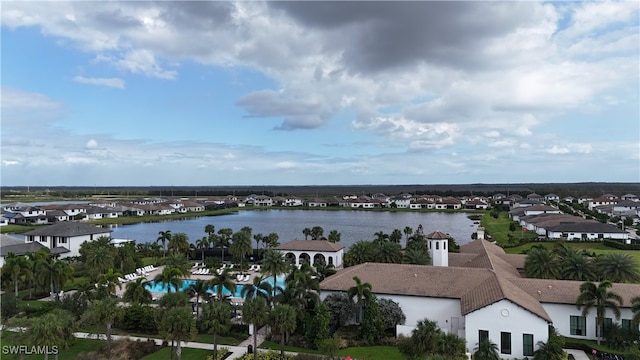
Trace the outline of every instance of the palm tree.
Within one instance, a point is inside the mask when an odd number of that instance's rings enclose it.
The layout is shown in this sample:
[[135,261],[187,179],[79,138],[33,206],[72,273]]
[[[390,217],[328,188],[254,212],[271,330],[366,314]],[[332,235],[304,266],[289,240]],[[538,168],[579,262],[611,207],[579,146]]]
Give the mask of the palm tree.
[[305,240],[308,240],[308,238],[311,234],[311,229],[307,227],[303,229],[302,232],[305,237]]
[[211,238],[211,236],[215,234],[215,226],[211,224],[207,224],[204,231],[208,234],[209,238]]
[[259,297],[255,297],[249,299],[244,302],[242,309],[243,316],[243,320],[253,325],[253,342],[254,356],[254,360],[257,360],[257,333],[259,326],[267,322],[268,318],[268,307],[266,302],[264,298]]
[[164,252],[163,255],[163,260],[167,250],[166,245],[166,243],[171,240],[172,237],[170,229],[165,231],[159,231],[159,235],[157,239],[156,238],[156,243],[162,243],[162,248]]
[[403,263],[421,265],[426,265],[430,264],[430,256],[428,250],[424,244],[425,243],[412,242],[406,249],[404,253],[403,259]]
[[563,349],[564,345],[564,339],[558,335],[557,331],[554,326],[549,326],[549,334],[548,339],[546,343],[541,341],[537,343],[538,349],[534,353],[533,360],[560,360],[564,359],[565,353]]
[[600,255],[596,258],[595,264],[596,272],[599,276],[599,280],[608,280],[615,283],[632,282],[636,282],[640,281],[640,266],[632,256],[628,254],[620,252],[613,252]]
[[229,248],[229,252],[234,256],[240,259],[240,268],[243,269],[243,261],[247,255],[253,251],[250,232],[245,231],[241,231],[234,233],[232,237],[233,241]]
[[[30,338],[33,345],[46,347],[50,349],[56,348],[65,349],[72,345],[75,340],[74,331],[76,327],[73,316],[69,312],[59,309],[54,310],[34,319],[27,331],[27,336]],[[46,351],[44,359],[48,359],[49,351]],[[58,359],[58,353],[57,351],[54,358]]]
[[636,296],[631,299],[631,309],[633,314],[632,323],[636,328],[640,323],[640,296]]
[[231,294],[235,294],[236,284],[233,280],[232,275],[229,269],[225,268],[222,272],[216,273],[213,278],[209,282],[208,286],[215,288],[216,294],[216,300],[221,302],[224,298],[224,288],[226,288]]
[[494,343],[488,338],[485,338],[480,341],[473,355],[474,360],[500,360],[498,349],[498,346]]
[[173,251],[173,253],[178,254],[186,254],[188,259],[189,249],[189,242],[187,234],[181,232],[172,235],[168,245],[168,249]]
[[390,236],[382,231],[379,231],[374,234],[375,238],[374,241],[379,242],[383,242],[388,240]]
[[348,251],[344,254],[344,261],[351,266],[367,262],[373,261],[373,253],[374,247],[372,242],[366,241],[358,241],[350,246]]
[[341,233],[340,233],[336,230],[331,230],[328,236],[328,241],[335,243],[340,242],[341,238]]
[[73,278],[73,268],[68,264],[57,259],[56,257],[50,255],[38,263],[36,277],[43,286],[49,285],[51,294],[52,296],[60,290],[64,288],[65,282]]
[[201,250],[201,257],[203,264],[204,262],[204,258],[205,258],[204,254],[205,248],[206,250],[209,246],[209,238],[207,237],[202,237],[201,239],[197,240],[195,246],[196,244],[197,249]]
[[181,342],[187,342],[193,339],[196,333],[197,333],[195,323],[191,313],[191,309],[188,307],[181,307],[173,308],[164,313],[161,319],[160,326],[159,327],[164,335],[164,339],[178,342],[177,343],[176,354],[178,359],[181,359]]
[[381,263],[401,263],[403,257],[402,253],[401,244],[388,241],[378,242],[380,241],[375,241],[372,246],[374,251],[373,254],[373,261]]
[[438,338],[436,342],[437,353],[442,356],[446,359],[456,359],[465,358],[466,344],[465,340],[461,338],[455,334],[451,333],[442,333]]
[[263,239],[263,243],[266,240],[266,246],[270,248],[272,248],[276,247],[280,245],[279,240],[279,236],[277,233],[273,232],[266,236],[266,239]]
[[389,240],[392,242],[396,243],[400,243],[400,241],[402,237],[402,232],[398,229],[394,229],[389,236]]
[[[96,243],[92,245],[94,246],[88,245],[86,252],[85,266],[93,277],[92,279],[95,280],[99,274],[103,273],[114,266],[114,259],[115,251],[113,245],[109,244],[105,245],[101,245],[101,243]],[[84,244],[92,244],[88,242]]]
[[425,319],[418,322],[413,330],[412,329],[411,337],[404,341],[400,346],[400,351],[406,356],[411,359],[419,359],[429,355],[433,355],[437,347],[440,337],[442,333],[435,322]]
[[15,297],[18,297],[18,290],[19,284],[22,278],[28,278],[31,271],[32,266],[30,261],[26,257],[22,256],[17,256],[13,253],[9,253],[5,260],[5,264],[2,268],[2,274],[9,274],[9,277],[14,286],[14,291]]
[[284,273],[288,270],[288,266],[284,259],[283,253],[273,249],[268,249],[265,253],[262,263],[261,268],[262,273],[269,275],[273,277],[272,298],[275,298],[276,294],[276,279],[278,275]]
[[623,298],[618,294],[608,290],[612,285],[611,281],[606,280],[601,282],[600,282],[598,286],[591,282],[585,282],[580,287],[580,294],[576,301],[576,305],[579,310],[582,306],[582,316],[587,316],[591,308],[596,307],[596,337],[598,337],[598,344],[601,336],[599,333],[599,329],[603,328],[606,309],[609,308],[614,314],[617,320],[621,315],[619,307],[623,305]]
[[134,304],[148,304],[152,302],[152,296],[151,292],[147,289],[146,285],[147,283],[146,279],[139,278],[134,281],[127,283],[125,291],[123,295],[123,300],[130,302]]
[[190,274],[191,265],[185,257],[180,254],[176,253],[171,253],[167,258],[166,256],[165,263],[166,267],[170,267],[178,269],[183,277],[189,276]]
[[407,226],[406,226],[403,231],[403,234],[404,232],[406,239],[407,244],[408,242],[409,236],[413,233],[413,229],[411,227]]
[[161,273],[157,274],[153,280],[157,283],[161,283],[167,286],[167,292],[171,292],[171,287],[173,286],[177,292],[182,285],[182,279],[183,273],[177,268],[166,266]]
[[260,253],[259,252],[260,241],[261,242],[263,242],[265,240],[265,236],[263,234],[259,233],[253,235],[253,238],[256,242],[256,254]]
[[310,233],[312,240],[318,240],[322,238],[324,231],[322,227],[318,226],[313,226]]
[[224,264],[224,248],[229,246],[230,245],[231,237],[233,233],[233,230],[229,228],[225,228],[218,230],[218,235],[216,238],[216,246],[218,246],[221,250],[221,260]]
[[116,286],[121,289],[122,285],[119,279],[122,277],[122,273],[116,272],[111,268],[106,273],[98,275],[97,282],[98,285],[106,287],[108,294],[115,295],[116,290],[115,289]]
[[203,311],[204,324],[213,335],[213,359],[217,359],[217,348],[218,340],[217,338],[218,334],[223,334],[229,331],[231,324],[231,317],[230,315],[232,310],[230,305],[227,302],[218,301],[207,303]]
[[200,298],[207,296],[207,290],[209,289],[209,285],[207,281],[201,279],[197,279],[194,283],[190,284],[188,288],[184,291],[191,296],[196,296],[196,319],[200,319],[199,318]]
[[591,261],[581,253],[576,251],[567,253],[560,261],[560,269],[561,279],[565,280],[586,281],[590,281],[595,280],[595,278]]
[[[357,321],[358,323],[362,321],[362,316],[363,304],[370,299],[373,294],[372,291],[372,287],[370,283],[362,283],[359,277],[355,276],[354,275],[353,279],[357,284],[347,290],[347,294],[348,298],[356,304],[359,308],[358,313],[358,317]],[[353,299],[357,299],[354,301]]]
[[264,281],[264,276],[255,276],[251,285],[246,285],[242,287],[241,293],[241,297],[248,300],[258,297],[261,297],[269,301],[271,300],[272,288],[270,284],[266,281]]
[[558,278],[559,268],[557,260],[552,252],[547,248],[543,246],[534,246],[529,251],[526,258],[524,267],[526,276],[531,278],[554,279]]
[[273,331],[280,334],[280,346],[281,348],[280,357],[284,359],[285,334],[296,329],[296,313],[294,308],[285,304],[276,304],[270,313],[269,322]]
[[101,324],[105,325],[107,342],[107,357],[110,358],[111,350],[111,341],[112,343],[111,332],[112,326],[116,320],[122,316],[122,308],[118,306],[118,299],[109,297],[106,297],[100,300],[95,300],[91,302],[87,310],[83,315],[83,320],[81,321],[91,324]]

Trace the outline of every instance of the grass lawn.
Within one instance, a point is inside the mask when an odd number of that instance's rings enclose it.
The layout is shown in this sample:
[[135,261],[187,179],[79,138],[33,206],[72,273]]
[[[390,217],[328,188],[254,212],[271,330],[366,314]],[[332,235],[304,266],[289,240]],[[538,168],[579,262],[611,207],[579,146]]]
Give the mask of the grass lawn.
[[[76,339],[75,344],[68,349],[59,351],[59,360],[71,360],[76,359],[77,355],[83,352],[95,351],[100,345],[104,344],[104,341],[93,339]],[[12,332],[3,331],[0,336],[2,337],[1,342],[3,346],[8,345],[25,345],[30,348],[33,344],[32,342],[21,340],[21,334]],[[0,357],[4,360],[16,360],[21,358],[16,354],[6,354],[2,353]],[[44,356],[40,354],[39,355],[33,354],[24,356],[25,360],[34,359],[41,360]],[[49,358],[53,358],[52,354]]]
[[[209,356],[213,356],[213,349],[209,350],[188,348],[183,347],[181,356],[182,360],[205,360]],[[171,358],[171,347],[165,347],[154,353],[146,356],[141,359],[143,360],[165,360]],[[176,358],[174,355],[174,359]]]
[[399,359],[397,360],[405,359],[401,354],[397,347],[389,346],[373,346],[369,347],[355,347],[342,349],[336,354],[343,357],[350,356],[353,358],[373,360],[392,360]]

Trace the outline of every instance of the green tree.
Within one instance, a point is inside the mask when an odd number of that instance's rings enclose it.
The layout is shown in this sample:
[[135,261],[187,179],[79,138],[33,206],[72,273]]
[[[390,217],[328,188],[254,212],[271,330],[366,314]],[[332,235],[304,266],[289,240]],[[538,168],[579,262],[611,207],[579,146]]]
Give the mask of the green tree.
[[222,272],[218,272],[214,274],[213,278],[209,280],[209,286],[215,289],[216,296],[216,300],[221,301],[225,298],[224,293],[225,288],[232,294],[234,294],[236,289],[236,285],[228,268],[225,268]]
[[307,227],[303,229],[302,232],[305,237],[305,240],[308,240],[308,238],[311,234],[311,229]]
[[473,360],[500,360],[498,349],[498,346],[489,339],[485,338],[480,341],[473,355]]
[[558,334],[556,329],[552,326],[549,326],[549,334],[548,339],[546,343],[541,341],[537,343],[538,349],[534,353],[534,360],[563,360],[565,353],[563,349],[564,345],[564,341],[563,337]]
[[389,240],[389,235],[383,232],[384,231],[379,231],[374,234],[375,239],[373,240],[376,242],[384,242]]
[[631,299],[632,303],[631,304],[631,309],[633,314],[632,323],[637,328],[640,323],[640,296],[636,296]]
[[455,334],[451,333],[441,333],[436,342],[436,354],[443,356],[444,359],[453,360],[455,359],[458,360],[466,359],[466,341]]
[[127,283],[123,296],[123,300],[131,303],[140,305],[144,304],[148,304],[152,302],[152,296],[151,292],[147,289],[146,284],[147,284],[146,280],[142,278],[139,278],[134,281]]
[[172,286],[177,292],[181,288],[182,284],[182,278],[183,274],[178,268],[166,266],[165,267],[162,272],[158,274],[153,278],[156,283],[161,283],[167,287],[167,292],[171,292]]
[[203,322],[209,333],[213,334],[213,359],[217,359],[218,349],[218,335],[227,333],[231,327],[231,306],[225,302],[217,301],[207,303],[203,311]]
[[111,354],[112,336],[111,336],[113,324],[122,317],[122,308],[118,306],[118,301],[116,298],[106,297],[100,300],[95,300],[90,303],[88,309],[83,315],[81,322],[96,325],[104,325],[106,330],[107,348],[107,357],[110,358]]
[[413,330],[412,329],[411,337],[401,342],[400,346],[400,350],[402,354],[411,359],[415,359],[424,358],[435,353],[437,343],[441,334],[441,331],[435,322],[425,319],[418,322]]
[[371,284],[366,282],[364,284],[359,277],[355,276],[353,278],[356,284],[352,287],[347,290],[347,294],[348,298],[352,300],[356,304],[358,308],[357,323],[362,322],[363,318],[363,314],[362,313],[364,305],[373,296]]
[[276,304],[273,308],[270,314],[269,321],[272,331],[279,334],[280,338],[280,357],[284,359],[285,334],[294,331],[296,328],[296,312],[294,308],[285,304]]
[[310,233],[312,240],[320,240],[322,237],[324,233],[324,229],[321,227],[319,226],[315,226],[311,228],[311,233]]
[[404,236],[405,235],[406,240],[407,244],[409,240],[409,236],[412,235],[413,231],[413,229],[411,227],[407,226],[403,229]]
[[261,269],[262,273],[266,274],[273,277],[272,298],[275,298],[277,289],[276,284],[277,276],[286,272],[289,268],[285,261],[282,253],[276,250],[272,249],[268,249],[265,253],[264,257],[262,261]]
[[204,256],[205,249],[207,249],[208,248],[210,243],[208,237],[202,237],[201,239],[197,240],[196,241],[196,248],[201,251],[201,259],[204,264],[205,254]]
[[401,246],[399,243],[395,243],[388,241],[381,242],[375,241],[373,247],[373,261],[381,263],[401,263],[403,258]]
[[[48,348],[44,358],[48,360],[48,355],[51,350],[56,347],[60,350],[68,349],[75,341],[74,331],[76,326],[73,316],[69,312],[62,310],[56,309],[34,319],[27,331],[26,334],[32,344],[36,346],[43,346]],[[54,358],[58,359],[58,353],[56,353]]]
[[267,247],[272,248],[276,247],[280,245],[279,240],[279,236],[277,233],[273,232],[266,236],[266,239],[263,239],[263,242],[267,241],[266,242]]
[[328,241],[334,243],[340,242],[341,240],[341,233],[340,233],[336,230],[331,230],[328,236]]
[[169,240],[168,249],[172,251],[175,254],[185,254],[188,259],[189,248],[190,249],[189,245],[189,240],[187,234],[180,232],[181,233],[176,233],[171,236],[171,240]]
[[552,252],[547,248],[543,246],[534,246],[529,251],[526,258],[524,268],[526,276],[530,278],[555,279],[558,277],[559,267],[557,260]]
[[403,262],[408,264],[425,265],[430,265],[430,257],[426,243],[422,242],[415,241],[409,243],[406,248],[404,254],[403,258]]
[[166,255],[167,249],[166,244],[170,241],[172,237],[170,229],[165,231],[159,231],[159,235],[156,240],[156,243],[160,243],[162,244],[163,256],[163,260]]
[[381,317],[384,325],[384,329],[394,329],[398,325],[405,325],[406,317],[398,303],[392,300],[382,298],[384,299],[378,299],[378,305]]
[[367,262],[372,262],[373,260],[374,246],[372,242],[362,240],[355,243],[350,246],[348,251],[344,254],[344,261],[346,265],[351,266]]
[[372,294],[366,301],[364,307],[364,314],[362,322],[359,329],[360,337],[369,344],[374,344],[380,340],[384,333],[384,325],[380,313],[376,296]]
[[122,285],[119,279],[122,277],[122,274],[118,272],[114,272],[113,268],[111,268],[103,274],[98,275],[97,280],[97,284],[106,288],[108,295],[115,295],[116,291],[116,286],[121,289]]
[[608,290],[613,284],[609,281],[606,280],[601,282],[597,286],[591,282],[585,282],[580,287],[580,294],[575,302],[578,309],[582,308],[582,315],[586,317],[592,308],[596,308],[596,337],[598,337],[598,344],[601,336],[599,329],[602,329],[604,325],[605,315],[607,308],[611,310],[617,319],[619,319],[621,315],[619,307],[623,305],[623,298],[618,294]]
[[52,297],[58,291],[63,289],[67,281],[72,279],[73,275],[73,268],[65,262],[61,261],[55,256],[50,255],[36,263],[36,278],[42,286],[49,286]]
[[313,315],[309,315],[309,318],[305,333],[305,340],[308,345],[315,349],[320,349],[324,341],[329,337],[331,317],[330,311],[327,305],[321,302],[313,311]]
[[181,359],[181,342],[187,342],[191,340],[195,337],[196,331],[195,322],[192,316],[190,307],[179,307],[170,309],[164,313],[161,319],[159,327],[165,340],[175,341],[177,343],[176,350],[177,359]]
[[196,319],[199,319],[200,299],[208,296],[207,290],[209,289],[209,284],[206,280],[198,279],[195,282],[190,284],[185,291],[189,296],[196,297]]
[[251,239],[251,233],[246,231],[241,231],[234,233],[232,237],[233,241],[229,248],[229,251],[232,255],[240,260],[240,267],[242,270],[244,260],[248,254],[252,253],[253,249]]
[[221,260],[224,264],[224,248],[230,246],[231,239],[232,233],[233,235],[233,230],[229,228],[218,229],[218,235],[216,238],[216,246],[220,248],[221,250]]
[[166,257],[165,262],[165,268],[168,267],[173,268],[178,270],[182,277],[186,277],[190,275],[191,265],[186,258],[179,253],[172,253]]
[[389,236],[389,241],[396,243],[400,243],[400,242],[402,238],[402,234],[401,230],[397,229],[394,229]]
[[608,280],[615,283],[636,282],[640,281],[640,266],[631,255],[620,252],[610,252],[612,253],[603,254],[596,257],[595,264],[596,273],[599,275],[599,280]]
[[266,302],[264,298],[259,297],[255,297],[245,301],[242,308],[243,320],[253,325],[253,349],[256,349],[254,352],[254,360],[257,360],[257,333],[260,326],[266,323],[268,319],[268,307]]
[[266,237],[262,234],[260,233],[253,235],[253,238],[256,242],[256,254],[259,254],[260,246],[260,245],[261,242],[265,242]]
[[184,292],[169,292],[160,298],[159,303],[159,307],[164,310],[168,310],[173,308],[184,307],[189,304],[189,299],[188,295]]
[[[114,268],[115,249],[110,242],[101,241],[95,240],[97,241],[85,241],[81,246],[80,253],[84,259],[84,264],[91,277],[92,280],[96,280],[98,275],[104,273],[110,268]],[[109,239],[103,236],[102,238]]]
[[6,258],[4,266],[2,268],[2,274],[3,278],[8,275],[14,287],[14,295],[18,298],[18,290],[20,281],[31,276],[31,270],[32,266],[30,260],[23,256],[17,256],[13,253],[9,253]]
[[241,292],[241,297],[247,300],[252,299],[257,297],[261,297],[265,300],[270,302],[272,294],[272,289],[270,284],[265,280],[264,276],[255,276],[252,281],[252,284],[243,286]]
[[565,280],[586,281],[590,281],[595,280],[592,263],[587,257],[582,254],[577,252],[572,252],[560,260],[560,269],[561,279]]

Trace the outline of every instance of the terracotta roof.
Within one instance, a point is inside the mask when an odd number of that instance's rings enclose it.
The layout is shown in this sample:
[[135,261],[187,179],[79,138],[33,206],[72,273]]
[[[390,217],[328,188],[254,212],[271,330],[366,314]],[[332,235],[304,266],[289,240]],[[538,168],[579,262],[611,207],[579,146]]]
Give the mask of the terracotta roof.
[[344,248],[344,246],[340,244],[327,241],[323,240],[298,240],[296,239],[275,247],[276,250],[308,251],[317,251],[332,252],[336,252]]
[[427,234],[426,237],[428,239],[447,239],[451,236],[449,234],[439,231],[434,231],[434,232]]
[[24,233],[24,235],[47,236],[63,236],[67,237],[87,235],[93,234],[110,233],[112,230],[95,226],[73,221],[66,221],[64,222],[60,222]]
[[[583,281],[552,280],[546,279],[516,278],[507,280],[526,292],[540,302],[549,303],[570,304],[574,304],[580,293],[579,289]],[[623,299],[623,307],[630,307],[632,297],[640,295],[640,284],[630,284],[614,283],[609,290],[619,294]]]

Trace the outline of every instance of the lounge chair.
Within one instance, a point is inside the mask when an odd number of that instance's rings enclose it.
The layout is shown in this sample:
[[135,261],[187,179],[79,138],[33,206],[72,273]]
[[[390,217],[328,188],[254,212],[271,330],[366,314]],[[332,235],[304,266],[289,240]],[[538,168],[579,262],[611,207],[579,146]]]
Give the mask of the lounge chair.
[[209,268],[205,268],[204,270],[203,268],[203,273],[201,274],[206,275],[210,274],[210,270]]
[[250,277],[249,273],[248,275],[247,273],[244,277],[243,281],[245,282],[249,281]]
[[233,269],[234,268],[234,264],[230,264],[228,267],[229,269]]
[[199,267],[199,263],[194,263],[196,264],[192,265],[192,268],[198,268]]
[[120,277],[118,277],[119,282],[122,283],[128,282],[128,280],[124,278]]
[[255,266],[253,263],[249,268],[248,270],[251,271],[255,271]]
[[243,281],[244,276],[241,274],[237,274],[236,277],[236,281],[239,282]]
[[257,264],[256,263],[254,270],[254,271],[259,272],[261,271],[261,265]]

